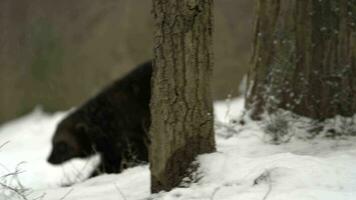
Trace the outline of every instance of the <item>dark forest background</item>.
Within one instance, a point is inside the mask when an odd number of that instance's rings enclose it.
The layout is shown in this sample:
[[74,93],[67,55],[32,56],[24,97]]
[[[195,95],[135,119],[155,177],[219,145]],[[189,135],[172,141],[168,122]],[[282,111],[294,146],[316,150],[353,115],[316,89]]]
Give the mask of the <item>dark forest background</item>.
[[[99,91],[102,87],[140,63],[152,58],[153,28],[153,20],[151,14],[151,1],[145,0],[102,0],[98,1],[88,0],[0,0],[0,123],[17,117],[30,111],[37,105],[41,105],[48,112],[68,109],[81,103]],[[248,0],[215,0],[215,21],[214,44],[215,63],[213,85],[213,93],[214,99],[225,99],[228,95],[237,96],[239,85],[249,66],[253,33],[253,9],[254,1]]]

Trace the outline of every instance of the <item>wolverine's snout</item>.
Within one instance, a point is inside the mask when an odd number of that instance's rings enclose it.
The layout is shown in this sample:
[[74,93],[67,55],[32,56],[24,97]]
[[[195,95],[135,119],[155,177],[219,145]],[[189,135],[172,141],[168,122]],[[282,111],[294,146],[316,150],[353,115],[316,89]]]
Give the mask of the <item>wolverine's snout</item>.
[[57,154],[54,152],[53,151],[47,159],[48,162],[52,164],[57,165],[61,164],[70,159],[71,158],[67,158],[67,156],[63,155]]

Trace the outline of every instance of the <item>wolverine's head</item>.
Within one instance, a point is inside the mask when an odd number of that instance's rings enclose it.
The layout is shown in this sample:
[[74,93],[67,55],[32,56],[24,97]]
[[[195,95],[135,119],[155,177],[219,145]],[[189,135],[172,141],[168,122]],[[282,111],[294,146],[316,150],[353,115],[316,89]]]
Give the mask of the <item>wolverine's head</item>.
[[68,116],[68,117],[61,121],[58,125],[54,135],[52,139],[52,150],[48,158],[48,162],[52,164],[61,164],[73,158],[85,158],[95,153],[93,149],[93,145],[91,140],[88,134],[89,129],[86,123],[79,120],[72,116]]

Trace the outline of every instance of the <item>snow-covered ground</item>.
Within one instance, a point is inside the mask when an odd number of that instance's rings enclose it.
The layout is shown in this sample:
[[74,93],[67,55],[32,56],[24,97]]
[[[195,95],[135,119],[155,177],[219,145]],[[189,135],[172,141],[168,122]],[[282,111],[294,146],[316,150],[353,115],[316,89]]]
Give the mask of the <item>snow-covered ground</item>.
[[[122,174],[112,175],[103,175],[86,181],[82,181],[98,160],[98,156],[88,160],[76,160],[59,167],[54,167],[45,162],[50,149],[50,140],[56,125],[66,114],[66,112],[47,114],[38,109],[24,117],[2,125],[0,129],[0,183],[12,186],[19,186],[19,180],[23,189],[30,188],[26,193],[29,200],[40,196],[45,200],[95,200],[116,200],[121,199],[125,200],[154,199],[170,200],[174,199],[185,200],[267,200],[356,200],[356,138],[350,137],[336,140],[321,138],[306,141],[298,139],[293,139],[287,144],[275,145],[266,143],[263,131],[254,125],[241,126],[237,124],[231,126],[230,121],[241,115],[244,100],[238,99],[215,103],[217,152],[201,156],[197,159],[200,164],[199,175],[201,179],[188,188],[178,188],[171,191],[153,195],[149,195],[149,171],[148,166],[140,166],[126,170]],[[7,199],[20,199],[22,198],[0,184],[0,200]],[[11,175],[3,177],[17,169],[21,172],[15,177]],[[75,182],[79,182],[70,187],[58,187],[61,185]]]

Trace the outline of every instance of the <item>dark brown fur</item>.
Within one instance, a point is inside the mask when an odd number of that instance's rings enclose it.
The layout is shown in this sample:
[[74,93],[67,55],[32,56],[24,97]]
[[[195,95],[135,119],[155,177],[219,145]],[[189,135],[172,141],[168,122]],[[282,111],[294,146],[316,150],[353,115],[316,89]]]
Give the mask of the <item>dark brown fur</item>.
[[58,124],[55,134],[52,141],[53,149],[47,161],[53,164],[61,164],[73,158],[85,158],[98,152],[101,156],[101,163],[98,169],[93,173],[94,177],[98,172],[107,173],[120,173],[122,169],[148,161],[147,142],[147,132],[150,122],[149,102],[151,94],[150,79],[151,81],[152,66],[151,61],[141,65],[121,79],[115,82],[70,114]]

